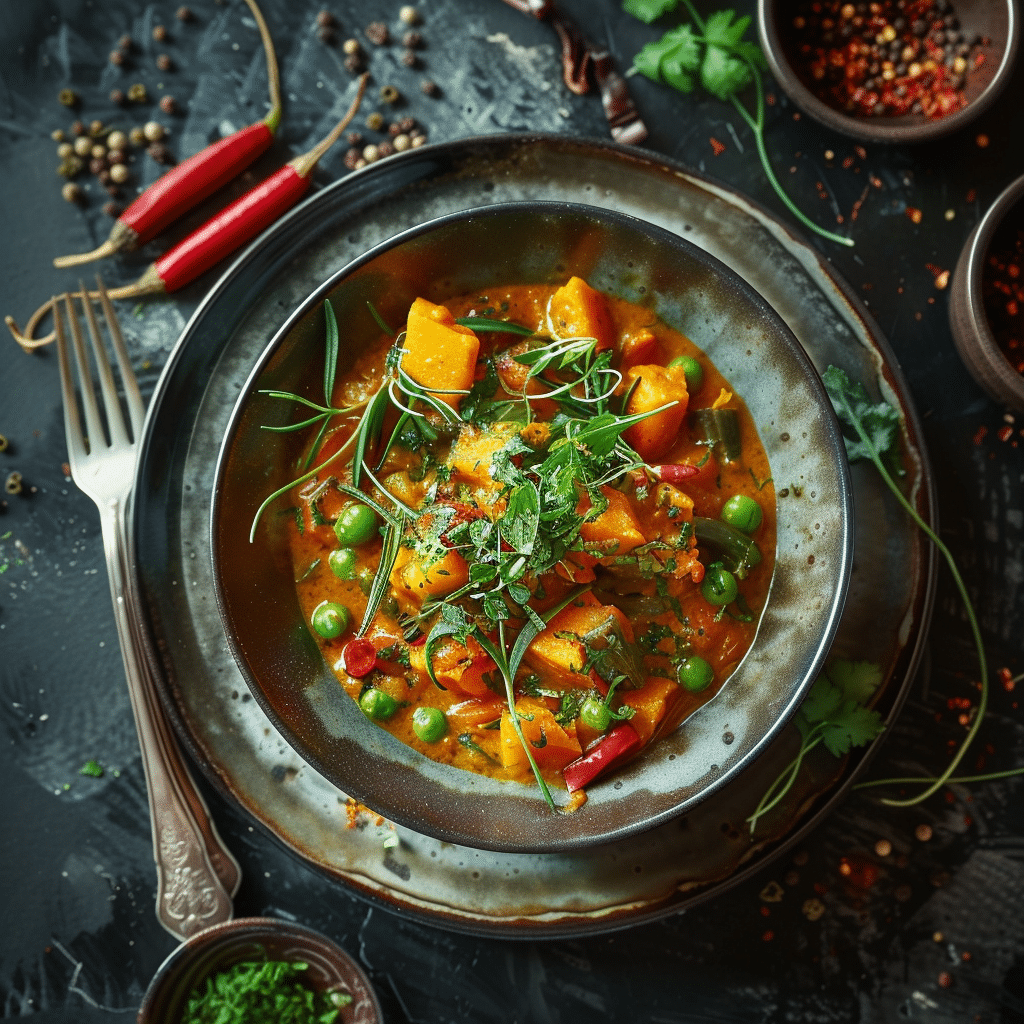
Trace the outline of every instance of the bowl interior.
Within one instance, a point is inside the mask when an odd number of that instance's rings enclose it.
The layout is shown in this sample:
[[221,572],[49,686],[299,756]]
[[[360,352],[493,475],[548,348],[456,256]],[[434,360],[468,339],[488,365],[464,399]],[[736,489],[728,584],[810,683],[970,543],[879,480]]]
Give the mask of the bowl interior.
[[175,1024],[183,1018],[191,993],[211,976],[247,961],[271,961],[302,962],[308,965],[303,977],[305,983],[320,992],[334,990],[351,995],[351,1002],[342,1009],[338,1024],[379,1024],[383,1019],[377,998],[360,966],[348,953],[319,933],[299,925],[270,918],[243,918],[216,925],[191,937],[174,950],[159,968],[145,995],[137,1017],[138,1024]]
[[[253,694],[289,743],[318,771],[343,791],[392,821],[433,837],[471,847],[519,852],[576,848],[623,837],[682,813],[748,765],[778,732],[812,683],[837,626],[849,578],[852,540],[852,499],[843,441],[818,375],[787,327],[760,296],[720,262],[678,236],[635,219],[585,206],[556,203],[510,203],[448,216],[390,240],[325,280],[272,339],[237,401],[219,460],[211,525],[218,598],[228,641]],[[261,429],[289,417],[282,404],[257,393],[267,388],[322,395],[322,302],[329,297],[338,312],[344,356],[351,357],[380,333],[366,306],[371,301],[386,322],[400,323],[417,295],[436,300],[500,284],[562,282],[575,273],[599,290],[648,307],[702,348],[747,403],[768,454],[778,496],[776,566],[767,605],[748,656],[715,698],[614,777],[588,787],[588,802],[577,814],[551,814],[534,786],[504,783],[432,762],[368,720],[338,684],[306,628],[296,601],[290,563],[269,515],[251,544],[248,527],[265,496],[291,479],[296,451],[284,435]]]
[[793,18],[810,5],[799,0],[758,0],[758,21],[761,43],[772,74],[793,102],[816,120],[844,134],[870,142],[920,142],[950,134],[978,116],[993,102],[1009,78],[1018,46],[1021,19],[1014,0],[955,0],[942,14],[955,17],[957,27],[965,39],[977,41],[971,51],[970,60],[980,55],[984,59],[965,76],[963,89],[967,105],[942,117],[929,117],[922,113],[908,113],[896,116],[855,116],[825,102],[816,95],[806,60],[799,53]]

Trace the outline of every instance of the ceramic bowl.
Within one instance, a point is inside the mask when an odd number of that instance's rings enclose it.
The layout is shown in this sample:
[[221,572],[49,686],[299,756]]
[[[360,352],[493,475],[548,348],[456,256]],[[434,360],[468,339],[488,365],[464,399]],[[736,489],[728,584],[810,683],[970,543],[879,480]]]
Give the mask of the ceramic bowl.
[[[302,758],[345,793],[402,827],[463,846],[513,853],[577,849],[631,835],[683,813],[751,764],[794,712],[823,662],[839,619],[851,569],[852,501],[844,444],[820,378],[791,332],[761,296],[720,261],[674,234],[631,217],[573,203],[503,203],[443,217],[394,237],[332,275],[298,308],[270,343],[244,386],[228,427],[217,470],[211,536],[217,592],[226,636],[251,693]],[[771,591],[751,650],[712,701],[613,776],[589,786],[587,804],[574,814],[550,813],[535,786],[494,780],[434,762],[369,721],[339,685],[309,634],[296,603],[290,563],[271,526],[261,527],[251,544],[248,527],[264,497],[292,478],[296,450],[262,426],[291,414],[259,390],[278,389],[314,395],[323,389],[323,301],[329,297],[339,316],[349,358],[380,333],[365,308],[370,301],[386,322],[402,323],[413,299],[421,294],[436,301],[503,283],[563,282],[575,273],[600,290],[644,305],[701,347],[751,409],[779,490],[789,495],[777,501],[778,541]]]
[[957,350],[973,377],[992,398],[1017,412],[1024,412],[1024,375],[1012,366],[998,344],[986,306],[989,255],[994,247],[1001,248],[1003,241],[1012,238],[1011,231],[1024,231],[1024,175],[1014,181],[998,196],[968,237],[959,257],[950,281],[949,322]]
[[966,105],[942,117],[929,117],[922,113],[911,113],[895,116],[856,115],[826,103],[816,95],[804,61],[798,56],[793,18],[810,5],[802,0],[758,0],[757,17],[760,40],[772,75],[796,106],[819,122],[843,134],[863,141],[881,143],[916,143],[943,137],[960,129],[988,108],[1006,84],[1011,74],[1018,47],[1021,14],[1016,0],[954,0],[945,6],[944,15],[957,18],[956,30],[963,33],[963,39],[979,41],[972,49],[968,59],[983,55],[983,63],[966,74],[963,87]]
[[137,1024],[178,1024],[183,1018],[191,992],[214,975],[245,961],[256,960],[303,962],[309,965],[303,976],[305,982],[318,991],[345,993],[352,998],[341,1010],[338,1024],[383,1024],[383,1015],[376,996],[363,970],[349,954],[320,933],[300,925],[271,918],[243,918],[215,925],[192,936],[174,950],[158,969],[146,992],[137,1016]]

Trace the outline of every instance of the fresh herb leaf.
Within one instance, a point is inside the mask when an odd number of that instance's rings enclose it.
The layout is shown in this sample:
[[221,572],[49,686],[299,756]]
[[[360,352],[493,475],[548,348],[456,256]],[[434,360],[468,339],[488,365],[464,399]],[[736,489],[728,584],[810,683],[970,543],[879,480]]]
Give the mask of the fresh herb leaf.
[[[842,245],[853,246],[853,240],[818,226],[800,210],[782,187],[771,165],[764,139],[766,109],[762,73],[767,64],[759,45],[743,38],[751,22],[748,16],[736,18],[733,10],[716,11],[705,20],[700,17],[691,0],[682,0],[693,22],[669,30],[659,39],[644,46],[634,59],[632,71],[668,85],[684,93],[692,92],[698,78],[704,89],[724,102],[730,102],[753,133],[759,158],[769,183],[786,207],[802,224],[822,237]],[[623,10],[649,24],[677,6],[678,0],[623,0]],[[751,83],[756,88],[753,113],[737,97]]]

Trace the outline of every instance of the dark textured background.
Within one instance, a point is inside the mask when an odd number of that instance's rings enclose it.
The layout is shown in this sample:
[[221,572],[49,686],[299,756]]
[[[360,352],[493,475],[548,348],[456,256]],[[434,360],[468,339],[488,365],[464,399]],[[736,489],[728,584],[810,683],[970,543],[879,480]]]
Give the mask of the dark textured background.
[[[244,869],[236,912],[291,917],[328,933],[364,962],[392,1022],[581,1022],[594,1019],[663,1022],[859,1021],[1004,1022],[1024,1020],[1024,828],[1019,781],[953,788],[908,811],[886,810],[867,792],[852,796],[794,851],[722,895],[680,916],[605,936],[545,943],[463,937],[371,909],[294,857],[210,791],[213,814]],[[0,809],[0,1013],[44,1023],[132,1021],[144,987],[174,943],[153,917],[153,874],[144,785],[114,629],[95,509],[64,475],[65,452],[55,359],[49,350],[30,356],[0,337],[0,431],[10,439],[0,472],[21,471],[27,490],[0,503]],[[958,361],[947,326],[947,295],[934,286],[934,270],[951,269],[964,239],[990,202],[1024,167],[1020,109],[1024,78],[1020,67],[998,104],[976,124],[944,141],[917,147],[858,146],[799,117],[780,94],[768,109],[767,144],[776,169],[804,209],[828,226],[861,201],[850,250],[807,236],[867,304],[897,354],[923,423],[936,483],[942,536],[956,556],[980,614],[992,669],[1024,670],[1024,463],[1021,424],[983,396]],[[265,81],[259,44],[241,3],[194,0],[195,23],[175,22],[175,5],[126,0],[6,0],[0,30],[0,310],[22,321],[47,296],[75,284],[78,275],[51,269],[52,256],[95,246],[109,228],[96,187],[84,209],[62,202],[51,131],[71,123],[56,94],[71,85],[83,96],[82,117],[125,121],[145,112],[118,113],[106,98],[113,85],[143,80],[154,97],[170,92],[182,106],[168,143],[181,156],[264,114]],[[422,2],[423,69],[401,67],[396,46],[373,50],[374,89],[394,83],[434,142],[493,132],[535,130],[608,137],[598,98],[573,96],[561,82],[555,33],[496,0]],[[944,568],[925,662],[893,734],[883,745],[871,773],[938,772],[963,730],[948,702],[972,694],[977,672],[970,632]],[[632,78],[630,87],[651,134],[645,145],[739,189],[791,222],[762,176],[750,133],[728,105]],[[264,0],[284,79],[285,117],[279,140],[252,171],[253,179],[315,142],[344,110],[350,81],[338,47],[324,46],[311,27],[321,4],[306,0]],[[171,299],[122,308],[133,354],[148,390],[212,275]],[[1024,738],[1017,696],[995,684],[987,719],[964,770],[1024,764]],[[661,32],[624,16],[610,0],[563,3],[625,68],[641,45]],[[399,3],[331,2],[344,38],[379,18],[397,30]],[[109,284],[133,281],[158,247],[104,265]],[[106,56],[125,31],[140,42],[130,68],[113,68]],[[316,172],[321,184],[346,173],[339,145]],[[77,773],[94,756],[111,768],[98,780]],[[150,39],[154,24],[168,24],[173,39],[159,47]],[[161,168],[141,157],[136,178],[151,181]],[[425,75],[443,86],[437,99],[418,92]],[[156,53],[169,53],[176,70],[156,72]],[[811,897],[825,906],[815,921],[802,912]],[[888,858],[873,852],[880,838],[893,844]],[[914,837],[918,825],[932,826],[930,841]]]

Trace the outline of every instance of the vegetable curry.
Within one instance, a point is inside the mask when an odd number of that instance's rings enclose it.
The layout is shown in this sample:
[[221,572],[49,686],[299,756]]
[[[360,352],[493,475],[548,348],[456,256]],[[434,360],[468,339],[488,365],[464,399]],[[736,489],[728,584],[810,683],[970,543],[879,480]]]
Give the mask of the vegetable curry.
[[[747,409],[701,350],[646,309],[600,293],[575,276],[562,285],[512,286],[443,301],[416,298],[401,329],[367,348],[341,380],[331,381],[332,405],[306,461],[312,468],[290,491],[296,508],[291,548],[300,605],[338,681],[371,719],[432,759],[503,780],[534,781],[553,808],[552,790],[563,791],[563,809],[583,804],[586,784],[630,759],[715,695],[751,644],[770,581],[775,551],[775,500],[768,462]],[[338,344],[335,314],[327,302],[328,360]]]

